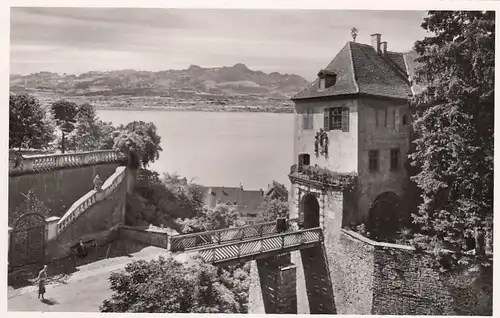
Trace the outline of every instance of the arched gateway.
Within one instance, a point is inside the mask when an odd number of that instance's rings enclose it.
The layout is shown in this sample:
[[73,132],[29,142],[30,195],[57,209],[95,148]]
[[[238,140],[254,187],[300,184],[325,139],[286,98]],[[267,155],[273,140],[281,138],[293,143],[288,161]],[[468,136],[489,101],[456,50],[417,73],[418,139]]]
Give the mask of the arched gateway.
[[318,201],[315,195],[312,194],[308,194],[303,197],[299,209],[299,218],[304,228],[310,228],[319,227],[320,224],[319,219],[319,213],[320,209]]
[[397,194],[390,192],[385,192],[376,197],[369,209],[368,231],[377,239],[382,240],[393,238],[402,225],[404,220],[401,201]]

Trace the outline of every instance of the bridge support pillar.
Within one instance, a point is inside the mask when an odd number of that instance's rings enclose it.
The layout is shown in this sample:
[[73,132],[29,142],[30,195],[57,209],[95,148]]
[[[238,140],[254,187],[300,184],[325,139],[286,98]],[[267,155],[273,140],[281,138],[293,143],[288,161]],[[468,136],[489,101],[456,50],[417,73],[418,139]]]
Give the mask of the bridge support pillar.
[[[256,263],[257,271],[253,271],[258,273],[258,280],[261,286],[254,286],[250,292],[252,300],[250,305],[254,308],[249,308],[249,313],[283,314],[297,314],[296,275],[296,266],[290,262],[290,254],[285,254],[284,256],[272,257],[257,260]],[[260,308],[263,304],[264,310]]]
[[[336,309],[332,283],[330,279],[330,276],[327,259],[321,246],[311,248],[302,250],[300,252],[304,275],[305,285],[310,314],[337,314]],[[303,296],[303,291],[298,291],[302,294],[298,296]],[[297,284],[301,284],[300,280]]]

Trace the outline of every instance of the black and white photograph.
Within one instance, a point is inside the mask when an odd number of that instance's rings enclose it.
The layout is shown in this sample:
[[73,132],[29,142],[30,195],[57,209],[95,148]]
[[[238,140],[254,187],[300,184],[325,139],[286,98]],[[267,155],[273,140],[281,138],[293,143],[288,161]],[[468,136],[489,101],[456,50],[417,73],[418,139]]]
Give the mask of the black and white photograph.
[[273,7],[183,7],[138,6],[86,5],[84,1],[48,6],[42,2],[34,6],[8,6],[7,57],[9,106],[8,177],[4,201],[8,203],[6,255],[7,312],[34,312],[270,314],[493,316],[495,28],[496,7],[490,0],[463,7],[436,6],[414,8],[374,6],[363,9]]

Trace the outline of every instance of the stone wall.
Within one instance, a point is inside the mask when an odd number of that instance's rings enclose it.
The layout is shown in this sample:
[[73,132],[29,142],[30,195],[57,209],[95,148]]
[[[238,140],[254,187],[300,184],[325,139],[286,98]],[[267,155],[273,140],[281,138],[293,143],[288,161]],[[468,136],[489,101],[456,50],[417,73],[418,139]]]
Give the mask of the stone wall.
[[330,257],[331,274],[336,306],[338,314],[410,315],[492,315],[492,268],[482,268],[478,271],[441,272],[431,266],[433,255],[418,253],[411,247],[387,243],[375,242],[349,230],[342,230],[338,243],[332,250],[332,255],[336,261],[332,262]]
[[93,180],[97,173],[103,181],[114,173],[119,164],[117,163],[108,163],[110,164],[93,165],[74,168],[69,168],[36,173],[32,173],[9,177],[9,224],[13,223],[16,213],[16,209],[24,202],[25,198],[22,194],[27,194],[29,190],[34,190],[36,195],[51,211],[51,216],[55,216],[62,217],[68,208],[77,200],[94,187]]
[[290,254],[285,254],[277,257],[270,257],[251,262],[250,270],[249,303],[249,313],[252,314],[275,314],[279,313],[284,314],[297,314],[297,304],[296,281],[297,281],[296,270],[297,266],[291,263]]
[[168,230],[156,228],[138,227],[124,226],[120,226],[119,231],[119,237],[127,240],[132,241],[143,243],[149,246],[155,246],[167,249],[169,244],[168,243]]
[[[71,248],[74,244],[78,243],[78,240],[68,241],[64,241],[64,239],[59,239],[57,238],[53,240],[48,242],[45,247],[45,262],[50,264],[50,262],[68,257],[72,255]],[[84,240],[90,238],[94,238],[99,245],[102,246],[106,245],[114,241],[118,238],[118,227],[113,227],[113,228],[102,231],[92,233],[88,233],[80,237]]]

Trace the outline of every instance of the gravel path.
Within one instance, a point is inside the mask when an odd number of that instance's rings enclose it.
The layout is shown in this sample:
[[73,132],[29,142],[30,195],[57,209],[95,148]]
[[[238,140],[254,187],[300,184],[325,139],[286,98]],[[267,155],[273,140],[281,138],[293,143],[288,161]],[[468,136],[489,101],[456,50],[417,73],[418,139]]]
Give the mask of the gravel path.
[[[171,253],[163,249],[151,246],[143,249],[129,256],[116,257],[102,260],[79,267],[77,272],[70,274],[70,276],[62,282],[55,282],[46,286],[47,292],[44,296],[48,299],[43,302],[37,298],[37,286],[28,286],[14,290],[9,287],[8,311],[32,311],[81,312],[98,312],[103,300],[107,298],[111,295],[108,279],[110,273],[122,270],[126,264],[136,260],[151,260],[161,256],[170,257]],[[177,260],[182,261],[187,259],[187,254],[173,255]]]

